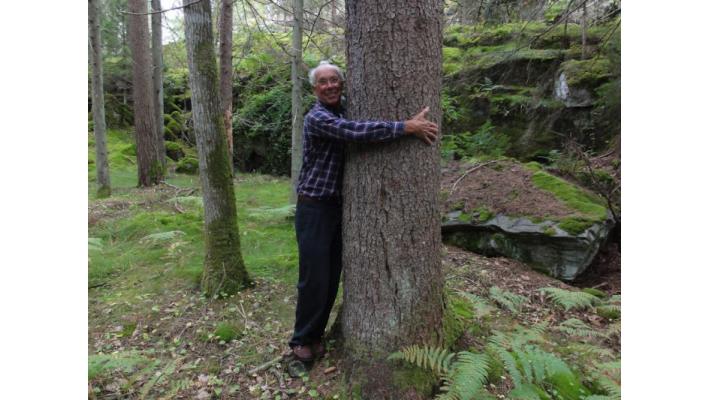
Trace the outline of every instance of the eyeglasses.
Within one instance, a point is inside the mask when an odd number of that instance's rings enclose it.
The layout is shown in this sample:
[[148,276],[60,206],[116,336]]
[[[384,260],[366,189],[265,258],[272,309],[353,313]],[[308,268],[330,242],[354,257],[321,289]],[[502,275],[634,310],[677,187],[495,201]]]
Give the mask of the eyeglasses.
[[324,79],[319,79],[316,83],[319,85],[325,85],[329,83],[332,84],[337,84],[341,82],[339,78],[335,77],[328,79],[322,78]]

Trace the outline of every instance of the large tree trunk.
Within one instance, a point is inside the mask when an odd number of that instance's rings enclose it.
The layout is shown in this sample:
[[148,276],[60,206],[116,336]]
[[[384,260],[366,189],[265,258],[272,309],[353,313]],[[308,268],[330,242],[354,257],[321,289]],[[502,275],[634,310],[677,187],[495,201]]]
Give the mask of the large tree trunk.
[[101,40],[99,16],[99,0],[89,0],[88,5],[89,31],[89,41],[92,66],[92,109],[94,124],[94,129],[96,153],[97,193],[97,197],[107,197],[111,194],[107,147],[103,86],[102,58],[101,57]]
[[296,203],[296,187],[302,163],[303,147],[303,124],[302,85],[301,79],[302,47],[303,2],[303,0],[293,0],[293,18],[291,76],[292,89],[291,96],[292,135],[291,162],[291,184],[290,203]]
[[134,116],[138,170],[138,186],[152,186],[162,181],[164,177],[164,170],[162,160],[158,152],[158,148],[155,125],[155,108],[153,101],[152,61],[150,52],[147,13],[147,2],[143,0],[128,0],[128,8],[130,13],[128,19],[128,35],[129,45],[132,55],[132,72],[133,78],[132,85]]
[[153,100],[155,111],[156,144],[159,158],[164,169],[166,166],[166,155],[164,133],[164,120],[163,113],[164,109],[163,88],[163,67],[162,44],[162,17],[160,0],[151,0],[151,5],[152,11],[157,13],[151,14],[151,28],[153,72]]
[[233,22],[233,0],[222,0],[221,7],[219,33],[220,80],[220,96],[225,126],[225,132],[229,157],[230,171],[233,167],[233,140],[232,117],[232,64]]
[[[361,380],[363,398],[404,398],[393,383],[392,371],[383,358],[406,345],[438,342],[442,341],[443,287],[440,253],[440,218],[438,200],[440,171],[438,146],[428,146],[412,137],[383,145],[354,145],[349,148],[345,169],[343,225],[344,297],[341,320],[344,343],[350,362],[351,383]],[[431,108],[430,120],[440,124],[441,62],[443,7],[441,0],[383,2],[375,0],[347,1],[348,114],[350,119],[405,120],[427,106]]]
[[225,136],[224,121],[219,100],[217,68],[214,56],[213,37],[210,1],[183,0],[185,19],[185,37],[188,59],[190,88],[192,92],[192,105],[194,126],[199,160],[200,179],[202,188],[205,217],[205,262],[202,283],[203,291],[209,296],[219,296],[223,294],[233,294],[250,283],[241,254],[234,189]]

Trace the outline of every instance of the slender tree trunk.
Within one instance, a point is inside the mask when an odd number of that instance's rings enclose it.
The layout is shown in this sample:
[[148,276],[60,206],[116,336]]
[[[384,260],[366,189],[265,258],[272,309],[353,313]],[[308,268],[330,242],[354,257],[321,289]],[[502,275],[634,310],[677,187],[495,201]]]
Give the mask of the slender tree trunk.
[[583,0],[582,9],[581,29],[582,51],[582,59],[586,59],[587,57],[587,1]]
[[128,8],[131,13],[128,17],[128,37],[129,45],[132,55],[132,67],[133,77],[132,86],[135,130],[138,168],[138,186],[152,186],[162,181],[164,177],[164,170],[158,148],[155,125],[155,107],[153,101],[152,63],[150,49],[150,40],[148,31],[147,2],[143,0],[128,0]]
[[192,107],[205,215],[205,262],[202,280],[202,290],[209,296],[218,296],[232,294],[249,284],[249,278],[242,258],[239,237],[234,189],[225,136],[224,119],[221,111],[218,88],[218,75],[214,53],[212,24],[210,2],[205,0],[196,3],[192,0],[183,0],[185,20],[185,37],[188,59],[190,88],[192,92]]
[[233,0],[222,0],[221,7],[219,34],[220,80],[220,96],[225,127],[225,132],[229,157],[230,170],[233,170],[233,140],[232,117],[232,72],[233,14]]
[[302,163],[303,145],[302,141],[303,127],[302,85],[301,80],[302,46],[303,3],[303,0],[293,0],[293,20],[291,72],[292,91],[291,96],[292,135],[291,170],[291,189],[290,202],[295,204],[296,200],[296,187]]
[[[353,386],[360,380],[363,399],[405,398],[404,389],[395,387],[391,365],[385,361],[386,356],[406,345],[442,342],[443,286],[440,253],[441,239],[438,197],[440,172],[438,148],[409,137],[383,145],[354,145],[349,148],[346,159],[344,186],[343,229],[344,297],[341,319],[341,327],[348,361],[349,380]],[[440,109],[443,8],[441,0],[383,2],[375,0],[347,1],[348,114],[350,119],[404,120],[429,105],[431,121],[441,123]]]
[[[163,88],[163,67],[162,44],[162,13],[156,13],[151,15],[151,27],[153,74],[153,101],[155,109],[156,142],[157,146],[158,156],[164,170],[166,166],[166,155],[164,133],[164,120],[163,113],[164,109]],[[151,0],[152,11],[157,12],[161,11],[161,7],[160,0]]]
[[107,146],[103,86],[103,77],[101,51],[101,40],[99,16],[99,0],[89,0],[88,5],[89,31],[89,42],[92,67],[92,109],[94,124],[94,129],[96,153],[97,191],[97,197],[108,197],[111,193]]

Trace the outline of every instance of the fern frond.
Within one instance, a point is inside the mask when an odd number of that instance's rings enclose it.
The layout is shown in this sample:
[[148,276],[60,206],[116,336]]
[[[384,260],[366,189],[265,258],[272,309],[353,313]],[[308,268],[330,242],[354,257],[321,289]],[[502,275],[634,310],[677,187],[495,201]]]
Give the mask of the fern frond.
[[614,398],[609,396],[603,395],[592,395],[587,397],[586,397],[582,400],[615,400]]
[[487,379],[489,367],[489,361],[486,355],[463,351],[456,354],[456,360],[453,364],[448,372],[444,375],[444,384],[441,390],[446,393],[436,399],[446,399],[469,400],[476,398],[476,394],[480,392]]
[[592,337],[608,337],[607,333],[595,330],[591,327],[582,321],[575,318],[571,318],[564,321],[559,325],[558,329],[562,332],[572,336],[585,337],[591,338]]
[[489,343],[488,347],[498,358],[503,364],[506,370],[510,376],[515,386],[519,386],[522,382],[522,377],[521,373],[518,368],[517,362],[514,356],[508,351],[504,348],[498,345],[493,343]]
[[408,346],[397,352],[391,354],[387,360],[403,360],[421,368],[430,370],[440,375],[444,374],[449,370],[452,360],[455,355],[447,350],[436,347],[412,345]]
[[494,301],[508,309],[511,313],[516,314],[520,312],[523,305],[527,300],[527,298],[501,289],[496,286],[494,286],[489,289],[489,294]]
[[95,238],[89,237],[88,240],[88,250],[91,251],[99,251],[103,250],[103,246],[102,239],[100,238]]
[[565,311],[578,308],[586,308],[591,307],[599,303],[600,301],[596,296],[580,291],[570,291],[563,289],[552,287],[540,288],[539,291],[544,293],[556,304],[564,308]]
[[463,297],[469,301],[473,307],[476,317],[483,317],[491,313],[495,308],[492,306],[483,298],[474,294],[466,292],[459,290],[458,293]]
[[598,383],[611,398],[615,400],[621,400],[621,388],[619,384],[613,380],[607,377],[603,376],[598,378]]
[[538,387],[532,384],[524,384],[522,385],[517,385],[508,395],[509,398],[515,400],[541,400],[539,393],[543,390]]
[[611,350],[588,343],[577,342],[575,343],[571,343],[566,347],[571,351],[582,356],[593,355],[601,359],[605,358],[610,359],[614,358],[614,354]]
[[621,367],[621,360],[615,360],[607,362],[599,363],[595,363],[596,367],[602,372],[617,378],[617,380],[620,379]]
[[181,236],[185,235],[185,232],[178,230],[172,231],[160,232],[148,235],[140,239],[139,243],[150,243],[155,244],[161,242],[169,241]]

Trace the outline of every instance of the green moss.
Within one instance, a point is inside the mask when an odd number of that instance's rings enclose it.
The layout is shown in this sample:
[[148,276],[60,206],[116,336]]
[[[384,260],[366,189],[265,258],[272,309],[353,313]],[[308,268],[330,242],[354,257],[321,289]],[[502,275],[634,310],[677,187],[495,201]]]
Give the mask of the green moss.
[[461,222],[467,223],[471,222],[472,218],[472,215],[470,214],[465,213],[461,213],[457,219]]
[[596,87],[602,81],[607,79],[612,76],[612,66],[610,61],[605,58],[594,58],[586,60],[569,60],[564,62],[560,68],[565,73],[568,86],[575,86]]
[[607,216],[607,211],[602,199],[577,187],[561,178],[552,175],[538,169],[532,176],[532,181],[535,186],[552,194],[570,208],[582,214],[584,218],[573,218],[568,221],[566,225],[571,225],[577,222],[585,222],[583,221],[595,222],[604,220]]
[[195,158],[190,157],[186,157],[177,162],[176,172],[194,175],[199,172],[199,161]]
[[393,371],[393,382],[396,387],[403,390],[407,390],[412,387],[419,394],[427,397],[427,398],[431,396],[438,382],[438,378],[434,372],[429,371],[410,365],[398,365]]
[[549,226],[544,229],[543,234],[550,236],[554,236],[556,234],[556,230],[551,226]]
[[165,141],[166,155],[174,161],[178,161],[184,157],[185,157],[185,152],[180,144],[176,142],[172,141]]
[[474,211],[477,215],[477,220],[479,223],[483,223],[487,221],[488,221],[494,217],[494,213],[489,209],[486,206],[482,205],[475,209]]
[[577,235],[583,233],[587,229],[593,225],[595,221],[589,219],[572,217],[570,218],[565,218],[558,224],[559,228],[567,232],[572,235]]

